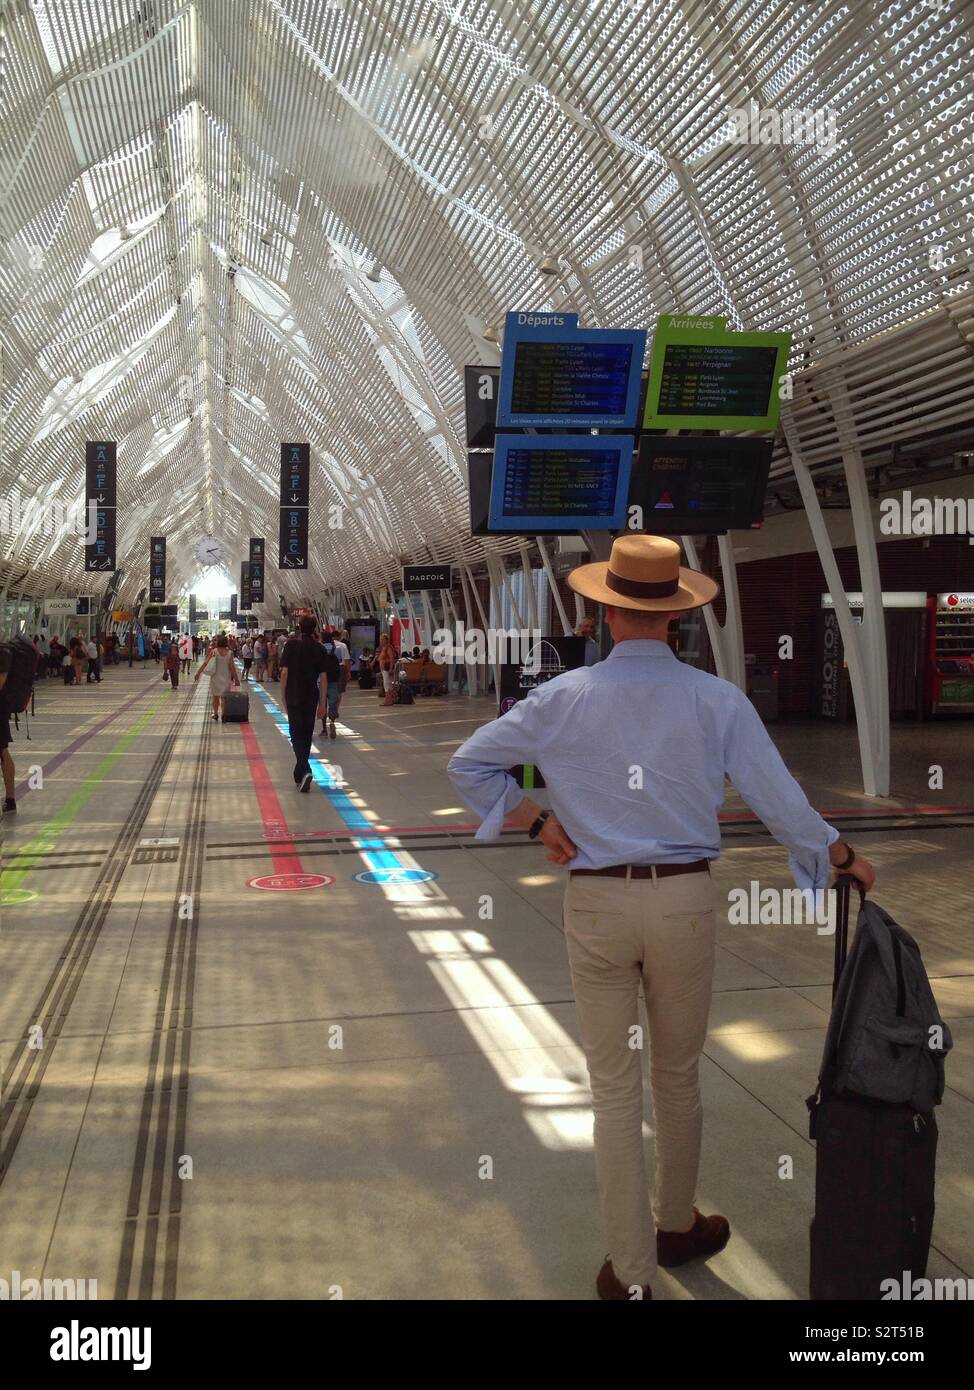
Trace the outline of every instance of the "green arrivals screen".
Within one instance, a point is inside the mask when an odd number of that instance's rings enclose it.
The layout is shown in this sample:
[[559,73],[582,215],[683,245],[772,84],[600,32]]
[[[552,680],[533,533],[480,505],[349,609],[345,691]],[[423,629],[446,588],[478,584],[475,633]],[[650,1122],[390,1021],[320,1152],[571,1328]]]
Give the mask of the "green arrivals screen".
[[736,333],[727,330],[722,319],[660,316],[653,345],[643,427],[654,429],[731,429],[776,430],[780,406],[777,384],[786,371],[792,336],[778,333]]

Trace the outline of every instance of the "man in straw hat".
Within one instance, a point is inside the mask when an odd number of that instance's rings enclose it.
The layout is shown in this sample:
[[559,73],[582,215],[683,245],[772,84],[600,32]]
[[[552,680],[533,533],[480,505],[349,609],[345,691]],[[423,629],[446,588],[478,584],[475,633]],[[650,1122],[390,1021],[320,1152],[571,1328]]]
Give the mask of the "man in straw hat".
[[[615,539],[608,562],[581,565],[567,579],[573,590],[601,603],[615,644],[606,661],[565,673],[537,689],[503,716],[479,729],[455,754],[447,769],[458,791],[483,819],[476,838],[496,838],[505,821],[542,840],[553,863],[572,866],[565,897],[564,923],[581,1035],[593,1093],[595,1158],[609,1254],[596,1282],[603,1299],[649,1298],[657,1264],[669,1267],[718,1252],[730,1237],[724,1216],[704,1216],[693,1206],[703,1125],[697,1072],[711,1001],[717,902],[709,865],[720,852],[719,814],[727,777],[790,853],[791,871],[800,889],[826,889],[830,866],[850,872],[871,888],[874,872],[813,809],[786,767],[749,700],[735,685],[677,661],[666,640],[668,624],[681,613],[713,602],[719,585],[699,572],[680,566],[680,548],[671,538],[626,534]],[[655,1212],[651,1212],[644,1163],[641,1053],[632,1046],[641,983],[646,1003],[656,1138]],[[546,812],[520,790],[505,769],[525,762],[539,765],[554,809]]]

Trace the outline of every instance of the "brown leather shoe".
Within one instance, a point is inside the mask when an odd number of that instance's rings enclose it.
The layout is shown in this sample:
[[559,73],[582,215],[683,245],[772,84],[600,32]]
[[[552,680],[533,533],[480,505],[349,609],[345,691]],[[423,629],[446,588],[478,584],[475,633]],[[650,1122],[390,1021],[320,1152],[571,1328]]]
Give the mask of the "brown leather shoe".
[[[607,1257],[597,1277],[597,1291],[601,1299],[608,1301],[641,1301],[634,1296],[630,1294],[629,1288],[621,1283],[615,1274],[611,1260]],[[642,1301],[652,1300],[652,1291],[650,1285],[642,1286],[641,1297]]]
[[695,1258],[707,1258],[717,1253],[725,1247],[730,1237],[730,1228],[727,1219],[720,1215],[704,1216],[694,1207],[694,1224],[688,1232],[657,1232],[657,1259],[660,1266],[668,1268],[681,1265]]

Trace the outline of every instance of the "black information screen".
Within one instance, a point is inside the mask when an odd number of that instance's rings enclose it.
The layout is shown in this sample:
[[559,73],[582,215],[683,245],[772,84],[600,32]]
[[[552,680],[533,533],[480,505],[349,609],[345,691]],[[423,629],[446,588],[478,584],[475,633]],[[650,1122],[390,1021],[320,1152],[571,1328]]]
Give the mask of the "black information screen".
[[771,451],[771,441],[710,439],[663,439],[643,436],[629,499],[643,507],[645,531],[652,533],[672,534],[716,533],[732,529],[747,529],[761,522]]
[[676,344],[670,343],[666,347],[660,382],[659,415],[765,417],[768,413],[778,349],[771,347],[756,347]]
[[632,345],[624,343],[585,344],[575,343],[518,342],[516,350],[510,409],[512,414],[591,415],[625,414],[633,351]]
[[507,454],[502,507],[503,515],[510,517],[565,517],[611,516],[615,512],[621,453],[580,449],[540,449],[525,447],[510,448]]

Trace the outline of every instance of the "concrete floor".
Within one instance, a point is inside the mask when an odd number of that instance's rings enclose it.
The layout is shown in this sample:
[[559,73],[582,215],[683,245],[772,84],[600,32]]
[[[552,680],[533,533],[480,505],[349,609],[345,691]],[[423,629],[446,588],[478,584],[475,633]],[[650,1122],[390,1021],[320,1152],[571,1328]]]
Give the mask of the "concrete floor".
[[[277,686],[252,692],[250,726],[212,724],[201,688],[170,691],[153,668],[109,670],[101,687],[40,686],[31,741],[15,738],[21,810],[3,821],[0,1035],[4,1113],[0,1183],[0,1276],[97,1279],[98,1297],[267,1298],[589,1299],[605,1251],[595,1196],[588,1093],[560,924],[563,877],[521,833],[475,848],[471,813],[459,804],[442,770],[454,748],[493,708],[459,696],[388,709],[354,687],[344,700],[338,743],[316,745],[327,762],[310,797],[292,791],[290,750],[276,717]],[[805,927],[734,928],[724,923],[702,1079],[707,1117],[698,1206],[727,1214],[735,1235],[710,1264],[660,1274],[655,1296],[665,1299],[803,1299],[815,1168],[804,1100],[814,1087],[829,1006],[832,940]],[[929,1276],[974,1276],[974,927],[969,916],[974,814],[956,813],[953,822],[907,815],[910,806],[974,806],[974,725],[957,723],[894,729],[894,796],[881,804],[861,795],[853,727],[783,726],[772,731],[818,808],[843,814],[842,827],[880,871],[875,895],[917,938],[955,1042],[942,1109],[937,1218]],[[723,889],[750,879],[787,886],[786,854],[760,829],[731,818],[716,876]],[[282,873],[328,875],[334,882],[305,891],[258,891],[247,880]],[[352,875],[376,868],[431,871],[427,882],[357,882]],[[926,786],[931,763],[945,766],[944,791]],[[794,1178],[778,1178],[781,1156],[793,1156]],[[744,809],[731,792],[727,814]]]

